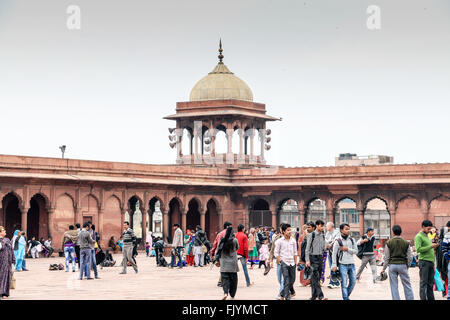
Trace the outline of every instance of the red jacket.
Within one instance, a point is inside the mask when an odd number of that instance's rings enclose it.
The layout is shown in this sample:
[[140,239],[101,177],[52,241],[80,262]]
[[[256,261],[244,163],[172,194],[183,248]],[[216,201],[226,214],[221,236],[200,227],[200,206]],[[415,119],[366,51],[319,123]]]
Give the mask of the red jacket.
[[238,241],[239,245],[239,249],[237,250],[237,254],[242,256],[248,259],[248,240],[247,235],[243,232],[238,232],[235,236]]
[[217,235],[213,244],[213,246],[211,250],[210,251],[210,256],[213,257],[220,241],[223,237],[225,237],[226,232],[226,228],[219,233]]

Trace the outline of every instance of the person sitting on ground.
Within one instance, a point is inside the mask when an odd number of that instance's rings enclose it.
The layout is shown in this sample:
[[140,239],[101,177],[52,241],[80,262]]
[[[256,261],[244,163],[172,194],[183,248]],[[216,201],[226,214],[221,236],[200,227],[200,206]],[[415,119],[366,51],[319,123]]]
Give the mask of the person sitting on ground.
[[47,257],[51,257],[54,251],[54,248],[52,248],[52,239],[50,236],[44,243],[45,248],[48,250],[48,254]]
[[109,249],[106,250],[105,258],[101,264],[101,267],[113,267],[115,265],[116,261],[114,260],[112,255]]

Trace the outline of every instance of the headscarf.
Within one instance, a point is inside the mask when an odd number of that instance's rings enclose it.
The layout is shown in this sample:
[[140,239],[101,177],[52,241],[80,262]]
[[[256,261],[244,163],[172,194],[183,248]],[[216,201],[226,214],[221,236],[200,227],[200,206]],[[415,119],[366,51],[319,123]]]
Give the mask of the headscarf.
[[12,244],[12,246],[14,249],[14,245],[16,240],[18,236],[19,231],[20,232],[19,230],[15,230],[14,233],[14,235],[11,242]]

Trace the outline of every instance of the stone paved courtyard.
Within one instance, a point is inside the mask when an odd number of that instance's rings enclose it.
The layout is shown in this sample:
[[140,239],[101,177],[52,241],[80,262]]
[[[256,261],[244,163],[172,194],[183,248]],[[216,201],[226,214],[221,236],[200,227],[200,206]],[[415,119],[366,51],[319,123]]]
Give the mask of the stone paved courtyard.
[[[126,275],[119,275],[121,268],[115,267],[99,269],[100,280],[77,280],[78,272],[52,271],[48,270],[50,263],[64,263],[64,258],[55,257],[51,258],[27,259],[27,266],[30,271],[15,273],[17,281],[17,289],[13,290],[9,299],[13,300],[32,299],[73,299],[77,300],[84,299],[94,300],[99,299],[174,299],[213,300],[222,298],[222,289],[216,286],[220,269],[207,267],[200,268],[188,267],[181,270],[164,268],[157,268],[154,257],[147,258],[144,253],[140,253],[137,258],[140,273],[136,274],[130,266]],[[263,276],[263,269],[256,269],[248,271],[254,284],[247,289],[242,269],[238,275],[239,281],[236,299],[267,300],[275,299],[278,286],[275,269],[271,270],[267,276]],[[376,284],[372,284],[370,269],[366,267],[361,280],[357,285],[351,296],[352,300],[391,300],[389,281]],[[309,299],[311,292],[310,286],[306,288],[299,285],[297,271],[295,289],[298,295],[293,299],[300,300]],[[419,299],[419,281],[418,268],[411,268],[410,272],[415,299]],[[325,285],[323,289],[325,296],[332,300],[342,300],[340,289],[328,289]],[[443,300],[442,293],[435,292],[436,300]],[[121,259],[121,253],[113,256],[119,265]],[[402,300],[404,295],[400,284]]]

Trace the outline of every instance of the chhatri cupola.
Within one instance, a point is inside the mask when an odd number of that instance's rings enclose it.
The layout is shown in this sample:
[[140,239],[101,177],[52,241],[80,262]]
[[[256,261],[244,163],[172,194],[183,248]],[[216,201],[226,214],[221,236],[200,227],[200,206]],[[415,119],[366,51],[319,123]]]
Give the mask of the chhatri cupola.
[[[212,166],[223,165],[228,167],[263,166],[267,163],[263,154],[270,149],[270,129],[266,129],[266,121],[282,120],[279,118],[273,117],[266,114],[265,104],[253,102],[253,94],[249,86],[232,72],[223,62],[223,51],[221,40],[219,46],[219,61],[213,70],[197,82],[191,91],[189,102],[176,102],[176,113],[165,117],[163,119],[176,120],[176,128],[169,128],[169,144],[171,148],[177,148],[177,164],[208,165]],[[219,150],[220,144],[224,144],[225,149]]]

